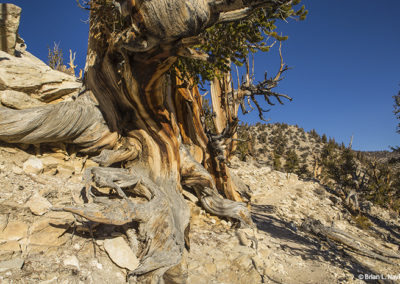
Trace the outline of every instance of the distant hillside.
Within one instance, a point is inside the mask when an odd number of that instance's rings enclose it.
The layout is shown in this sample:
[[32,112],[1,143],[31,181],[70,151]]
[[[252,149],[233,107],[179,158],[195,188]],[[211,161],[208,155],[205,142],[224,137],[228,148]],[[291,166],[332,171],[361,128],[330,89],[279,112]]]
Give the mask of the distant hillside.
[[368,200],[380,205],[389,207],[397,211],[400,209],[400,153],[386,151],[370,152],[354,151],[344,144],[339,145],[333,138],[328,138],[326,134],[319,135],[315,130],[306,132],[302,127],[282,123],[268,124],[257,123],[251,126],[244,124],[239,126],[238,135],[240,140],[236,153],[239,159],[246,160],[249,156],[261,164],[269,166],[275,170],[290,173],[296,173],[300,178],[318,180],[322,183],[341,193],[345,198],[354,190],[361,199]]
[[386,163],[391,161],[400,159],[400,152],[391,151],[393,152],[387,151],[363,151],[362,153],[368,157],[377,159],[379,162]]
[[257,161],[270,166],[277,170],[284,170],[285,165],[288,158],[297,156],[299,166],[306,166],[311,171],[316,160],[321,155],[324,145],[328,143],[333,143],[337,149],[339,146],[332,137],[328,139],[325,134],[321,136],[314,130],[307,132],[302,128],[298,126],[288,125],[284,123],[266,124],[257,123],[257,124],[250,126],[243,124],[239,126],[239,138],[244,139],[248,139],[251,143],[247,143],[247,147],[243,147],[243,142],[239,143],[239,148],[237,152],[238,156],[243,159],[246,155],[250,155],[257,159]]

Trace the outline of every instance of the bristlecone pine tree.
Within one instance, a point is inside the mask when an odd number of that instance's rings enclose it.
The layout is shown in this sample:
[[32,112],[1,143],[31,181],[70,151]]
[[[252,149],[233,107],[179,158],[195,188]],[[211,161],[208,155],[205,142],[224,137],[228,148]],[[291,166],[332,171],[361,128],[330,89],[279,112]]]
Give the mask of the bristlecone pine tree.
[[[306,13],[304,7],[294,10],[301,0],[249,0],[245,1],[155,0],[148,1],[118,0],[91,0],[79,4],[90,11],[90,27],[87,59],[82,90],[76,100],[38,108],[23,110],[0,109],[0,139],[10,143],[26,143],[31,144],[56,142],[76,145],[80,151],[92,156],[101,166],[87,170],[86,182],[95,186],[112,188],[114,197],[107,199],[97,197],[87,185],[87,203],[82,206],[61,208],[97,223],[120,225],[125,229],[135,231],[141,244],[140,265],[130,274],[137,276],[139,283],[186,282],[185,251],[188,247],[189,209],[182,195],[183,188],[187,187],[196,192],[202,206],[210,213],[238,220],[242,226],[252,226],[249,210],[242,201],[231,179],[226,163],[235,147],[235,136],[239,105],[245,113],[245,102],[254,103],[262,119],[263,111],[257,99],[261,97],[271,104],[270,98],[289,98],[272,91],[287,68],[281,59],[281,66],[276,76],[255,84],[249,70],[248,52],[269,50],[265,39],[272,37],[280,41],[286,39],[275,32],[275,20],[291,17],[304,18]],[[211,80],[211,92],[215,129],[214,133],[205,128],[201,96],[195,84],[205,80]],[[247,63],[247,76],[236,89],[232,88],[229,64]]]
[[[393,111],[396,117],[399,121],[397,127],[397,133],[399,133],[400,135],[400,90],[399,92],[396,96],[392,97],[394,98],[395,105],[394,103],[394,111]],[[400,152],[400,145],[396,147],[398,148],[392,149]]]

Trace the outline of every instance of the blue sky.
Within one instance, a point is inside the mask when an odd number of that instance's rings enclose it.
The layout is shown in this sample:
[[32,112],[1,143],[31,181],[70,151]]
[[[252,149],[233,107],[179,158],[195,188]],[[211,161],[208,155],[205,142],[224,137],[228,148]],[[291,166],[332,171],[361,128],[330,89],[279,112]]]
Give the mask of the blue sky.
[[[295,99],[282,106],[274,106],[266,116],[273,122],[282,122],[299,125],[306,130],[316,129],[318,133],[333,137],[339,142],[347,143],[354,134],[353,148],[359,150],[387,150],[389,146],[400,145],[400,135],[395,132],[397,123],[393,114],[393,97],[400,89],[400,18],[397,13],[400,9],[400,0],[367,1],[363,0],[302,0],[309,11],[307,20],[300,22],[279,23],[279,30],[290,37],[283,45],[284,60],[292,69],[287,72],[277,91],[291,95]],[[47,46],[52,47],[54,42],[59,43],[67,59],[69,48],[77,52],[76,62],[83,69],[86,54],[88,27],[84,22],[89,17],[86,12],[77,7],[75,0],[11,0],[7,2],[13,3],[23,8],[20,30],[21,35],[27,43],[29,51],[43,60],[47,62]],[[277,48],[270,53],[256,55],[256,79],[262,80],[266,69],[270,75],[277,71],[279,60]],[[252,113],[240,119],[253,123],[259,121],[256,113]]]

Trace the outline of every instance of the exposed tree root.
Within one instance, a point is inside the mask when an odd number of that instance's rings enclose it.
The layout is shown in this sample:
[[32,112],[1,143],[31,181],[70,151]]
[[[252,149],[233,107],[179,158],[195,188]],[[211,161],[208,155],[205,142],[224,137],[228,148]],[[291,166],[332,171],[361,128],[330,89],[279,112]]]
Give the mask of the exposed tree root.
[[[302,230],[313,234],[323,238],[340,244],[345,246],[350,249],[360,254],[367,256],[371,258],[380,260],[393,265],[398,265],[388,258],[395,258],[400,259],[400,255],[391,252],[377,247],[370,243],[350,234],[333,227],[325,227],[320,221],[312,219],[306,219],[301,226]],[[361,244],[365,246],[363,248]]]
[[[86,174],[88,183],[92,182],[99,187],[109,187],[115,190],[119,198],[112,198],[95,196],[91,191],[92,186],[88,184],[87,189],[91,202],[80,206],[63,208],[64,211],[71,212],[94,222],[115,225],[123,225],[133,222],[139,222],[138,239],[145,244],[143,249],[139,252],[141,259],[139,267],[131,271],[131,275],[146,275],[146,279],[150,278],[157,283],[166,271],[180,263],[185,249],[185,243],[184,232],[189,223],[190,212],[181,194],[176,189],[176,184],[170,181],[164,181],[161,186],[151,181],[144,169],[140,169],[90,168]],[[147,200],[132,201],[124,191]]]
[[195,191],[203,207],[210,213],[219,216],[229,217],[240,221],[243,226],[253,226],[249,210],[244,202],[237,202],[223,198],[218,192],[216,188],[212,177],[201,164],[194,160],[194,159],[184,145],[181,145],[180,149],[182,165],[181,165],[182,185],[192,187]]
[[78,97],[75,101],[63,102],[62,103],[21,110],[16,110],[0,107],[0,140],[11,143],[20,143],[35,144],[47,142],[63,142],[76,144],[87,151],[96,150],[100,148],[113,146],[117,142],[118,135],[109,131],[107,126],[100,111],[93,100],[88,93]]

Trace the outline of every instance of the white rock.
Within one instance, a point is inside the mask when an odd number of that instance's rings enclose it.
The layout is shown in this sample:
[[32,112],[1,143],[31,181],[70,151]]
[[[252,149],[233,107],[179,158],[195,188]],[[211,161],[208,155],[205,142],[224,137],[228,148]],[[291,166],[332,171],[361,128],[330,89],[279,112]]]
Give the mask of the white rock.
[[52,205],[48,200],[40,195],[36,192],[28,201],[26,204],[26,205],[34,215],[38,215],[39,216],[43,215],[48,212],[50,208]]
[[139,261],[130,247],[122,237],[118,237],[113,239],[106,239],[104,242],[104,247],[107,253],[110,257],[113,262],[120,267],[129,269],[131,271],[137,268],[139,264]]
[[13,221],[15,222],[9,222],[5,228],[1,233],[0,231],[0,240],[5,240],[10,241],[14,240],[16,241],[22,239],[26,237],[28,232],[28,226],[26,223],[18,221]]
[[3,272],[12,269],[21,269],[24,263],[24,260],[20,258],[13,258],[13,259],[5,261],[0,262],[0,272]]
[[55,275],[52,279],[46,280],[39,282],[39,284],[56,284],[59,282],[57,281],[58,279]]
[[103,269],[103,265],[96,260],[92,260],[91,263],[92,266],[97,268],[97,269],[101,270]]
[[70,256],[66,258],[65,258],[63,262],[64,266],[72,266],[78,268],[76,269],[80,269],[80,266],[79,261],[76,256],[72,255],[73,256]]
[[12,170],[15,174],[19,175],[23,174],[24,170],[19,167],[14,165],[12,168]]
[[0,49],[10,54],[14,55],[17,37],[18,30],[20,21],[21,8],[13,4],[3,3],[0,7],[0,19],[2,32],[0,36]]
[[6,227],[8,223],[8,216],[9,218],[8,214],[0,214],[0,232],[2,232]]
[[33,98],[32,98],[28,95],[25,93],[17,91],[10,90],[6,90],[4,91],[0,91],[0,101],[4,106],[9,107],[15,109],[23,109],[35,107],[40,106],[45,104]]
[[49,170],[57,168],[57,166],[64,163],[64,161],[60,159],[51,156],[47,156],[39,159],[42,161],[42,162],[44,169],[45,172]]
[[26,161],[24,162],[23,167],[24,172],[30,174],[40,174],[43,170],[43,164],[41,160],[35,157],[31,157]]
[[81,86],[81,83],[77,82],[75,77],[66,74],[52,69],[29,53],[25,51],[20,57],[16,57],[0,50],[0,57],[5,59],[0,61],[0,89],[29,90],[33,94],[37,94],[33,98],[48,102],[78,91]]

